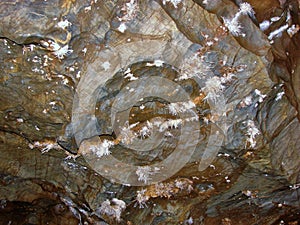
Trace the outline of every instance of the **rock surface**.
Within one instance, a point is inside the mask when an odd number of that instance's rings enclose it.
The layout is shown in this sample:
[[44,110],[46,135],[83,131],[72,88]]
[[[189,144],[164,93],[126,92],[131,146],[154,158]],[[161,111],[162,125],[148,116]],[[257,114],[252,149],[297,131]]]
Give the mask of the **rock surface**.
[[[300,116],[299,76],[300,72],[299,41],[299,1],[249,1],[255,12],[242,13],[242,1],[205,1],[199,0],[133,1],[66,0],[46,1],[13,0],[0,3],[0,95],[0,221],[5,224],[300,224],[300,142]],[[238,21],[238,36],[225,21],[234,22],[235,15]],[[270,26],[265,29],[259,28],[263,21]],[[278,29],[283,31],[275,36]]]

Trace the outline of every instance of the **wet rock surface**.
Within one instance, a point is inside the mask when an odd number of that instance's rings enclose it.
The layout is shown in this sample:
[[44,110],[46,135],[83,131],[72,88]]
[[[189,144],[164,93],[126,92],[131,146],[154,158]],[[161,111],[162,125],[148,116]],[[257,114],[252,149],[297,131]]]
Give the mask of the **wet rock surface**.
[[[166,1],[114,1],[80,0],[26,1],[5,1],[0,3],[0,95],[0,219],[2,224],[300,224],[300,178],[299,73],[299,1],[249,1],[256,13],[243,13],[241,1],[202,1],[198,0]],[[226,21],[233,23],[236,14],[238,30],[234,30]],[[262,21],[269,26],[262,27]]]

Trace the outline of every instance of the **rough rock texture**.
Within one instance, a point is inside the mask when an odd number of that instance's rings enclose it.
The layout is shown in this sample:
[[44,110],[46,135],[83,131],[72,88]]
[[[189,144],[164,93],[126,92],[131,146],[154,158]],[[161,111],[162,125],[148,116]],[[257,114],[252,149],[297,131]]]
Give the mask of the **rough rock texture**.
[[[223,19],[232,19],[240,10],[241,1],[218,0],[214,1],[191,0],[173,1],[111,1],[91,0],[21,1],[14,0],[0,2],[0,96],[0,221],[5,224],[300,224],[300,142],[300,95],[299,18],[299,1],[291,0],[247,1],[253,6],[255,14],[242,14],[238,19],[242,35],[235,36],[223,24]],[[182,107],[174,113],[169,103],[190,103],[192,110]],[[258,25],[267,19],[272,25],[262,31]],[[111,143],[108,156],[99,143]],[[271,33],[287,25],[280,35],[273,37]]]

